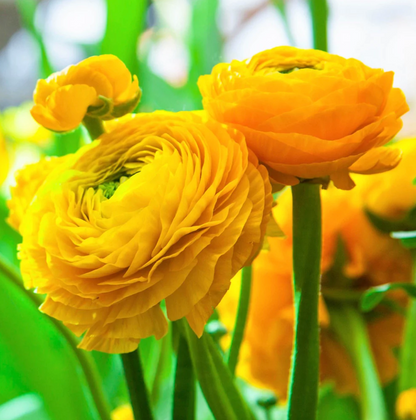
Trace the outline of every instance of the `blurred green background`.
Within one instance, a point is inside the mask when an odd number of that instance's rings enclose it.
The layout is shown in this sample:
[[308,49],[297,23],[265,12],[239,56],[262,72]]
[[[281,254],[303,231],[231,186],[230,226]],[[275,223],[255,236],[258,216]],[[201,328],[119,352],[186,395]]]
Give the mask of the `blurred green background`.
[[[395,84],[404,90],[411,108],[416,98],[416,53],[416,2],[412,0],[330,0],[327,17],[325,1],[289,0],[54,0],[0,0],[0,134],[5,138],[10,164],[9,176],[0,191],[0,294],[3,298],[0,307],[0,420],[78,420],[103,418],[96,406],[115,408],[128,401],[120,359],[115,356],[77,351],[65,337],[65,332],[57,323],[38,312],[36,297],[22,289],[18,272],[17,247],[21,237],[5,223],[8,212],[6,202],[16,169],[45,155],[62,155],[76,150],[89,139],[82,127],[66,135],[52,134],[34,124],[29,113],[31,96],[37,80],[91,55],[109,53],[117,55],[139,79],[143,94],[139,111],[146,112],[161,109],[174,111],[201,109],[201,99],[196,83],[199,76],[210,72],[217,62],[246,58],[264,49],[291,44],[305,49],[314,46],[312,18],[314,14],[319,30],[315,35],[315,44],[323,49],[325,42],[325,24],[328,16],[328,45],[330,52],[360,59],[370,66],[396,70]],[[171,335],[158,342],[151,338],[142,341],[140,348],[152,400],[158,420],[169,418],[175,357],[170,350]],[[324,388],[320,400],[320,419],[356,419],[358,407],[352,398],[336,399],[330,388]],[[279,418],[285,414],[276,408],[272,413],[261,407],[269,397],[242,384],[242,388],[256,410],[259,419]],[[415,115],[413,110],[404,118],[405,126],[400,136],[414,135],[416,130]],[[200,394],[198,404],[198,420],[212,418]],[[103,383],[103,390],[93,390],[97,381]]]

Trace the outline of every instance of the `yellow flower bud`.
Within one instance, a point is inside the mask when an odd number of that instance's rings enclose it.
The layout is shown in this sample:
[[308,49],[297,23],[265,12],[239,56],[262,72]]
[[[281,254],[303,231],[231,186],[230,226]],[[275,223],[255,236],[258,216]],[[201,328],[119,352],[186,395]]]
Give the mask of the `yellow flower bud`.
[[32,116],[38,123],[51,130],[61,132],[73,130],[81,123],[85,116],[94,117],[106,120],[120,117],[132,111],[139,102],[141,94],[137,77],[133,75],[133,81],[129,71],[122,61],[112,55],[103,55],[91,57],[50,76],[45,80],[39,80],[34,93],[34,100],[35,104],[31,111]]

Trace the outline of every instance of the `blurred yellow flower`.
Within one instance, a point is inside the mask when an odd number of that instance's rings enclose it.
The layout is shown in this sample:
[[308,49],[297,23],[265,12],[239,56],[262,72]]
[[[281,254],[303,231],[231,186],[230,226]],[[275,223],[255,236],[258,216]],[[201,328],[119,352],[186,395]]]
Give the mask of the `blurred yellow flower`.
[[396,402],[396,414],[399,420],[416,420],[416,389],[413,388],[400,393],[400,394]]
[[8,153],[6,147],[6,143],[4,138],[2,134],[0,129],[0,186],[6,178],[9,170],[9,160]]
[[30,102],[25,102],[19,106],[6,108],[0,115],[0,121],[2,130],[5,137],[16,142],[28,142],[43,146],[47,145],[53,141],[50,131],[46,129],[35,121],[33,119],[30,115],[30,110],[34,104]]
[[401,219],[411,208],[416,206],[416,186],[413,181],[416,177],[416,138],[410,138],[393,144],[388,148],[397,149],[401,149],[403,152],[402,162],[394,170],[391,175],[377,174],[371,177],[367,177],[356,175],[354,178],[357,184],[356,192],[361,195],[361,198],[368,209],[382,217],[390,219]]
[[20,226],[25,215],[38,190],[43,184],[48,176],[53,170],[67,159],[66,155],[65,157],[55,157],[42,159],[37,163],[28,165],[15,173],[16,185],[10,188],[12,197],[13,197],[7,204],[10,210],[9,214],[8,223],[19,232]]
[[60,132],[73,130],[80,124],[86,115],[92,116],[106,120],[119,117],[132,111],[139,101],[141,94],[136,75],[132,80],[131,75],[124,63],[113,55],[104,55],[91,57],[50,76],[45,80],[39,80],[34,93],[34,100],[35,104],[31,111],[32,116],[38,123],[51,130]]
[[271,189],[266,170],[247,148],[243,136],[214,122],[204,123],[196,114],[159,112],[152,114],[140,114],[125,122],[68,158],[50,174],[35,196],[20,227],[23,238],[21,246],[21,270],[26,285],[47,296],[40,310],[60,320],[77,335],[85,334],[80,344],[81,348],[112,353],[130,352],[137,348],[140,339],[153,335],[160,339],[167,331],[167,321],[159,303],[165,299],[167,317],[172,321],[185,317],[197,335],[201,335],[206,322],[229,287],[232,276],[253,258],[261,243],[269,218],[272,202]]
[[126,405],[121,406],[114,410],[111,414],[111,419],[114,420],[134,420],[134,418],[131,406],[126,404]]
[[255,153],[261,162],[269,167],[271,176],[276,182],[287,185],[296,185],[300,179],[330,178],[339,189],[351,189],[354,185],[348,173],[353,172],[368,174],[386,171],[396,166],[400,160],[400,150],[379,148],[390,140],[402,127],[400,116],[409,110],[401,89],[392,88],[393,72],[385,72],[380,69],[371,69],[355,59],[348,59],[316,50],[303,50],[292,47],[278,47],[257,54],[249,60],[218,64],[214,67],[211,74],[200,77],[198,84],[202,94],[204,107],[213,118],[238,129],[245,135],[248,145]]
[[[338,392],[344,394],[358,394],[358,384],[349,355],[334,333],[326,306],[329,301],[341,303],[333,300],[335,291],[338,299],[352,292],[361,292],[369,287],[391,282],[407,282],[411,280],[411,257],[409,251],[403,248],[399,242],[376,230],[367,219],[362,208],[362,203],[357,194],[330,188],[322,193],[323,222],[322,289],[319,312],[319,320],[321,328],[321,381],[333,383]],[[286,399],[293,340],[294,313],[292,289],[292,268],[291,195],[288,190],[279,197],[279,205],[274,208],[273,215],[286,235],[285,239],[269,238],[270,252],[261,252],[254,262],[252,293],[248,323],[237,373],[254,384],[274,390],[279,398]],[[367,329],[380,379],[384,383],[391,381],[397,374],[398,365],[393,349],[400,345],[403,317],[379,305],[374,311],[374,317],[367,319]],[[233,280],[230,289],[218,307],[221,318],[228,329],[233,329],[239,290],[239,282]],[[339,244],[339,238],[345,243],[346,261],[341,267],[342,275],[336,275],[331,271]],[[401,292],[389,295],[403,306],[406,300]],[[385,174],[385,179],[394,175],[394,171]]]

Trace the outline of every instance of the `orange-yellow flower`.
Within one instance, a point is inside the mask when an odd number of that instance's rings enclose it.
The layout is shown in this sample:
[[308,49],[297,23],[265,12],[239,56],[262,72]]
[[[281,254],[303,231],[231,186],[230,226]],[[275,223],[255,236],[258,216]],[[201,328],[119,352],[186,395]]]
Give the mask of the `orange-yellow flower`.
[[396,413],[399,420],[416,420],[416,389],[413,388],[405,391],[400,394],[396,402]]
[[248,149],[241,134],[213,122],[204,123],[199,117],[191,113],[176,114],[161,112],[153,114],[140,114],[116,127],[96,141],[70,156],[50,174],[39,189],[22,222],[21,269],[25,284],[48,296],[40,310],[60,320],[76,334],[85,334],[79,347],[113,353],[129,352],[136,349],[141,338],[152,336],[161,337],[167,332],[167,321],[159,303],[165,301],[167,317],[172,321],[185,317],[196,334],[201,335],[206,322],[229,287],[232,276],[256,254],[264,234],[272,205],[271,189],[266,170]]
[[[330,188],[322,193],[323,222],[322,291],[319,312],[319,320],[321,328],[321,381],[334,383],[337,392],[359,394],[358,385],[352,362],[347,351],[337,337],[331,325],[331,320],[325,305],[330,301],[342,304],[338,299],[352,293],[362,291],[369,287],[390,282],[406,282],[411,280],[411,254],[401,246],[399,242],[376,230],[367,219],[362,208],[362,201],[353,193]],[[273,213],[277,221],[287,236],[285,239],[269,238],[270,252],[261,252],[254,262],[252,292],[248,322],[242,349],[241,362],[237,369],[238,374],[256,385],[274,390],[281,399],[286,397],[292,352],[294,317],[292,286],[292,271],[291,196],[289,190],[281,195]],[[374,309],[376,316],[367,322],[367,329],[380,379],[384,383],[391,381],[397,373],[398,365],[393,350],[400,344],[403,317],[380,306]],[[239,291],[238,281],[233,280],[231,287],[218,308],[222,320],[228,328],[233,329],[233,318]],[[346,262],[341,266],[342,275],[331,272],[340,238],[346,247]],[[405,304],[402,294],[392,295],[400,304]],[[393,175],[394,171],[385,175]]]
[[37,192],[44,182],[49,174],[68,157],[53,157],[42,159],[37,163],[28,165],[23,169],[16,172],[15,175],[16,185],[10,188],[13,199],[8,201],[9,213],[8,223],[15,229],[19,231],[21,223],[31,203],[35,197]]
[[113,55],[104,55],[91,57],[50,76],[46,80],[42,79],[38,81],[34,94],[34,100],[35,104],[31,111],[32,116],[38,123],[51,130],[60,132],[73,130],[80,124],[86,115],[92,116],[106,120],[119,117],[132,111],[139,101],[141,94],[136,75],[132,77],[124,63]]
[[291,47],[278,47],[257,54],[249,60],[218,64],[213,69],[211,75],[202,76],[198,82],[203,98],[204,107],[214,119],[232,126],[243,132],[249,146],[261,161],[270,167],[270,174],[276,182],[287,185],[296,185],[300,179],[330,178],[338,188],[349,189],[355,186],[348,173],[353,172],[368,174],[385,171],[395,167],[400,159],[400,150],[379,148],[390,140],[400,129],[402,125],[400,118],[408,109],[404,95],[400,89],[392,88],[393,73],[371,68],[354,59],[347,59],[320,51],[299,49]]

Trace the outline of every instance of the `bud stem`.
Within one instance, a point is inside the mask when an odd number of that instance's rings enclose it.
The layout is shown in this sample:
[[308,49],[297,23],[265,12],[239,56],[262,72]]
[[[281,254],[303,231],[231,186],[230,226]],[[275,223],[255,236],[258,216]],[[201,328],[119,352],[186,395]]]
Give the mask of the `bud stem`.
[[83,123],[85,127],[89,133],[91,140],[95,140],[97,138],[101,135],[105,133],[105,129],[102,120],[98,118],[91,117],[86,115],[83,120]]

